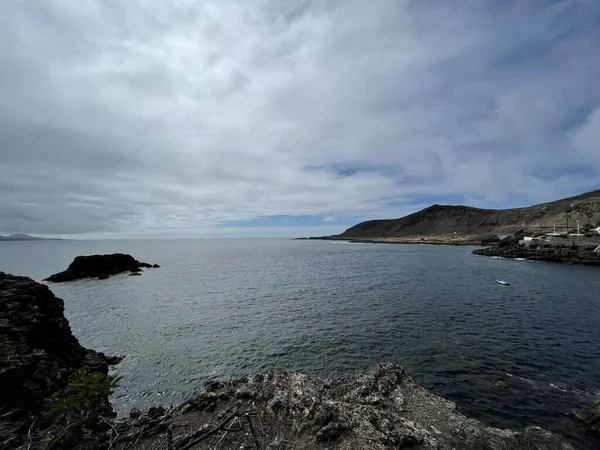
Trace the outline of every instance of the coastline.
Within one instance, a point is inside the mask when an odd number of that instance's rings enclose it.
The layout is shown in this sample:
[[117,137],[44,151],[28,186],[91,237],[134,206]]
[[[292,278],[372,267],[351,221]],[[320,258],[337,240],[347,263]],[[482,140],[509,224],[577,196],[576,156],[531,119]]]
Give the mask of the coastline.
[[342,241],[354,243],[391,244],[432,245],[467,246],[481,246],[481,236],[461,236],[457,237],[435,236],[388,237],[357,238],[334,236],[319,237],[299,238],[297,240],[315,240],[338,241]]
[[329,236],[302,238],[296,240],[314,240],[337,241],[366,244],[396,244],[454,246],[473,246],[480,247],[472,251],[472,255],[494,257],[507,259],[543,262],[550,262],[575,265],[600,266],[600,252],[593,251],[600,246],[600,236],[591,238],[587,237],[569,236],[568,238],[548,237],[540,241],[523,242],[524,234],[520,233],[500,239],[495,235],[485,236],[427,236],[356,238],[338,236]]
[[550,237],[537,241],[525,241],[522,236],[514,236],[481,248],[473,250],[472,254],[479,256],[484,256],[532,261],[547,262],[576,265],[596,266],[600,267],[600,251],[595,251],[600,245],[600,237],[594,237],[590,238],[571,236],[567,238],[558,238]]

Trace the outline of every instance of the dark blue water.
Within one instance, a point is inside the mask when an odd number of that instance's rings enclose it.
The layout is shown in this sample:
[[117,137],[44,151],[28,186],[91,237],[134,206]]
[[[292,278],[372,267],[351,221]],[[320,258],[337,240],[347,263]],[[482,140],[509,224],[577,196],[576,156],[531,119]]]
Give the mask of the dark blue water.
[[[354,374],[377,362],[392,362],[404,365],[418,383],[456,402],[461,411],[496,426],[509,427],[536,424],[568,435],[574,433],[566,416],[572,409],[600,399],[600,269],[470,256],[471,248],[279,240],[200,240],[132,241],[0,242],[0,271],[31,276],[37,280],[65,268],[76,255],[124,251],[141,260],[161,264],[162,268],[147,271],[140,277],[117,276],[107,280],[87,280],[50,286],[66,303],[66,312],[76,335],[84,345],[113,354],[128,355],[115,370],[124,377],[113,403],[120,412],[157,403],[178,402],[185,398],[202,379],[217,377],[229,378],[274,368],[291,369],[321,376]],[[494,282],[499,277],[513,284],[506,288]]]

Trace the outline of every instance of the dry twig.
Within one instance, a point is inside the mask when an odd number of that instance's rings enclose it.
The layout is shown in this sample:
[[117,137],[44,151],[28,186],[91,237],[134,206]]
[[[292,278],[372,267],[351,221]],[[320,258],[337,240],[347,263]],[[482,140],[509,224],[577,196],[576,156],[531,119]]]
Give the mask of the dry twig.
[[260,445],[253,426],[249,413],[245,413],[244,416],[245,417],[247,421],[254,440],[254,444],[255,444],[257,450],[260,450]]
[[184,438],[185,439],[192,439],[188,443],[179,448],[178,450],[187,450],[191,448],[195,445],[211,436],[224,428],[229,422],[240,414],[239,412],[233,412],[225,417],[219,425],[207,431],[201,432],[196,436],[194,436],[195,433]]
[[30,426],[28,430],[28,435],[29,443],[27,449],[28,450],[30,450],[32,443],[31,431],[33,427],[37,420],[37,418],[35,418]]

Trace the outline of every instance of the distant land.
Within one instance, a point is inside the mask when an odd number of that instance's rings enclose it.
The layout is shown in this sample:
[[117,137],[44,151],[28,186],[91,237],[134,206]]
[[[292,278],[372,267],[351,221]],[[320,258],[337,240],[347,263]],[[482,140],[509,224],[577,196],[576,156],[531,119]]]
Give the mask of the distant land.
[[338,235],[315,237],[310,239],[345,240],[361,242],[418,243],[449,244],[479,244],[487,237],[493,235],[511,235],[522,230],[526,233],[553,233],[555,226],[557,232],[566,232],[567,222],[570,231],[575,232],[578,220],[582,230],[585,225],[596,227],[600,219],[600,189],[576,196],[528,207],[508,209],[483,209],[460,205],[434,205],[404,217],[395,219],[371,220],[357,224]]
[[47,238],[32,236],[25,234],[13,234],[8,236],[4,236],[0,235],[0,241],[22,241],[43,240],[61,240],[63,239],[55,238]]

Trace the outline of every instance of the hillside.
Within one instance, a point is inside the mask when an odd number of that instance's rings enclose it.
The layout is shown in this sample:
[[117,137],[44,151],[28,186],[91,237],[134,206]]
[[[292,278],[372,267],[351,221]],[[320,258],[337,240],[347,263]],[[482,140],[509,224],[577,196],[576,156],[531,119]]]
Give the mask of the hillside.
[[58,240],[58,238],[45,238],[27,235],[28,234],[11,234],[13,235],[5,236],[1,236],[0,234],[0,241],[21,241],[42,240]]
[[[452,238],[461,239],[475,238],[491,234],[510,234],[522,229],[529,233],[542,232],[553,232],[555,224],[557,232],[564,232],[566,227],[565,214],[570,215],[569,226],[572,231],[575,227],[578,219],[582,227],[589,222],[595,225],[600,219],[600,190],[595,190],[581,195],[523,208],[507,209],[482,209],[466,206],[434,205],[399,219],[372,220],[360,223],[348,229],[339,235],[331,236],[327,239],[378,240],[403,240],[436,238],[442,241]],[[585,214],[591,214],[590,218]]]

